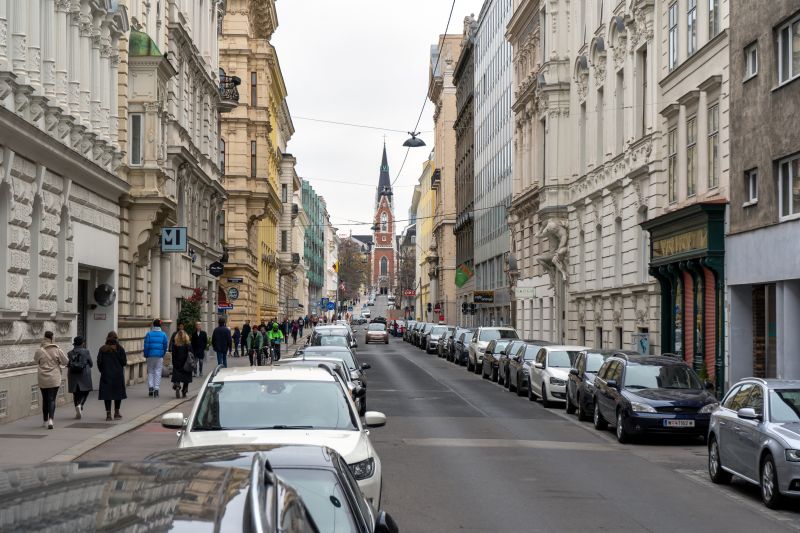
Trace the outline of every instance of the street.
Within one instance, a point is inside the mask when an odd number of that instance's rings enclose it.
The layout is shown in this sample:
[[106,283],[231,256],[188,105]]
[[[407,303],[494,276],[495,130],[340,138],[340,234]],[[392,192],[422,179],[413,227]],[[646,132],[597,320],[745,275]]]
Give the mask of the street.
[[[711,484],[706,473],[706,450],[699,441],[646,441],[628,446],[618,444],[610,433],[596,432],[592,426],[565,415],[560,408],[546,409],[446,361],[425,353],[398,339],[390,338],[390,345],[364,345],[360,334],[359,359],[372,365],[369,375],[369,409],[385,412],[389,419],[387,426],[370,432],[383,463],[384,487],[382,507],[394,515],[402,531],[420,532],[433,531],[568,531],[591,530],[636,531],[800,531],[800,515],[792,510],[770,511],[759,502],[758,489],[737,481],[725,488]],[[136,459],[175,445],[175,434],[152,422],[87,454],[82,459]],[[385,298],[379,298],[372,316],[384,314]]]

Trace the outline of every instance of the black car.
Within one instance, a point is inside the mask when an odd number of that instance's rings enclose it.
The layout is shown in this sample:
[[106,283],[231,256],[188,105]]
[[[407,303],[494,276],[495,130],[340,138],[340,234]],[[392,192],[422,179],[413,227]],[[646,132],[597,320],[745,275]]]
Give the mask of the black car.
[[632,351],[608,350],[597,350],[593,349],[578,353],[570,373],[566,388],[566,413],[571,414],[577,413],[579,421],[590,420],[593,415],[594,405],[593,401],[594,393],[594,381],[598,371],[602,365],[608,358],[616,355],[627,356],[636,356],[640,354]]
[[461,333],[456,335],[454,344],[453,355],[453,362],[459,365],[467,365],[469,344],[473,334],[473,330],[463,330]]
[[432,323],[427,323],[419,330],[418,330],[416,346],[421,349],[426,349],[427,338],[431,331],[436,325]]
[[510,361],[521,347],[528,341],[520,339],[512,340],[501,352],[498,366],[496,379],[492,379],[502,385],[505,385],[505,378],[507,374],[509,366],[508,367]]
[[511,392],[516,392],[518,396],[523,396],[527,390],[529,385],[530,368],[539,351],[542,347],[551,345],[551,342],[540,340],[528,340],[524,345],[519,347],[516,353],[509,359],[504,383],[507,389]]
[[448,342],[447,348],[447,352],[444,357],[449,361],[456,362],[455,358],[456,354],[456,345],[459,338],[463,333],[471,334],[471,330],[467,328],[457,327]]
[[448,326],[447,330],[443,336],[441,337],[437,347],[437,351],[438,357],[442,358],[446,357],[449,351],[449,346],[451,342],[457,328],[452,326]]
[[305,503],[312,518],[322,532],[397,533],[399,528],[385,511],[375,517],[368,502],[364,499],[350,468],[338,453],[327,447],[308,445],[235,445],[194,447],[161,451],[146,458],[150,461],[190,464],[190,468],[198,465],[249,470],[255,458],[260,457],[281,478],[292,485]]
[[607,359],[600,368],[595,379],[594,410],[593,419],[596,430],[605,430],[609,422],[615,423],[617,439],[622,443],[628,442],[633,436],[645,433],[664,433],[707,436],[711,411],[717,406],[717,399],[708,391],[714,387],[708,382],[703,384],[694,371],[679,356],[628,356],[620,354]]
[[[0,513],[3,531],[126,531],[149,532],[184,531],[248,531],[307,533],[318,532],[315,517],[296,490],[272,470],[262,457],[248,457],[241,468],[231,468],[227,465],[185,464],[166,462],[89,462],[52,463],[0,471]],[[172,450],[164,455],[175,454],[179,450]],[[324,526],[321,531],[331,531]]]
[[497,382],[499,363],[500,358],[503,352],[511,342],[513,339],[497,339],[489,342],[482,358],[481,374],[484,379],[490,379]]

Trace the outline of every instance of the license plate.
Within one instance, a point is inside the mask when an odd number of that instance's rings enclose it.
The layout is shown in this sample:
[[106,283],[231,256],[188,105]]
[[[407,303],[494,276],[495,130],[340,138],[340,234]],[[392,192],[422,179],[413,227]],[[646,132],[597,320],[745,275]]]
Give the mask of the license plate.
[[679,420],[669,419],[664,421],[664,427],[690,428],[695,427],[695,420]]

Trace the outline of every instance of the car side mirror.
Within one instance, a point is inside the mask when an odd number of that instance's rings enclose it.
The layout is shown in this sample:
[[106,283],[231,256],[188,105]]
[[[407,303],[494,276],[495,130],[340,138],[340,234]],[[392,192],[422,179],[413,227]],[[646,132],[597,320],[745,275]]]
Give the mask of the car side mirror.
[[535,368],[539,369],[543,369],[544,367],[543,363],[537,362],[535,362],[534,365]]
[[362,363],[360,368],[363,370],[366,370],[371,369],[371,365],[368,363]]
[[743,408],[738,410],[737,415],[740,418],[744,420],[756,420],[760,421],[763,419],[762,415],[758,413],[752,408]]
[[366,392],[366,388],[362,387],[356,387],[353,392],[354,399],[355,398],[361,398],[365,396],[367,391]]
[[172,412],[163,415],[161,419],[161,425],[166,428],[171,429],[179,429],[183,428],[186,424],[186,420],[182,412]]
[[390,515],[384,511],[381,511],[377,519],[374,529],[375,533],[399,533],[399,529],[398,527]]
[[569,374],[574,376],[579,377],[579,373],[578,369],[574,368],[571,368],[569,372]]
[[619,389],[619,386],[616,380],[608,380],[606,383],[606,384],[609,388],[618,389]]
[[374,428],[381,427],[386,425],[387,419],[386,415],[380,412],[374,411],[367,411],[364,416],[365,426],[369,428]]
[[713,391],[716,389],[715,388],[714,384],[710,381],[706,380],[704,383],[704,388],[708,391]]

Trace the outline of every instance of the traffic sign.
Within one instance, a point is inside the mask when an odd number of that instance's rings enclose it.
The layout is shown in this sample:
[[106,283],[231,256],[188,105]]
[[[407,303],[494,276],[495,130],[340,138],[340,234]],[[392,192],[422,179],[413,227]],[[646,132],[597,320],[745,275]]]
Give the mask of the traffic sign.
[[353,312],[354,310],[353,306],[349,306],[348,308],[348,312]]
[[416,296],[416,291],[413,289],[407,289],[403,290],[403,296],[411,297]]
[[186,227],[165,227],[161,229],[161,252],[166,253],[186,253],[188,241],[188,232]]
[[220,305],[218,306],[218,310],[221,311],[233,310],[234,308],[235,307],[231,304],[226,304],[228,305]]
[[215,277],[220,277],[224,270],[224,264],[218,261],[209,264],[208,270],[211,275]]
[[228,298],[230,300],[237,300],[239,297],[239,290],[235,287],[230,287],[227,292]]
[[334,302],[330,302],[329,300],[326,307],[328,311],[333,311],[335,308],[336,307]]
[[434,308],[434,312],[437,314],[439,314],[441,312],[441,308],[440,304],[437,303]]
[[234,284],[234,283],[238,284],[242,284],[243,282],[243,278],[241,277],[228,277],[227,280],[228,283]]

